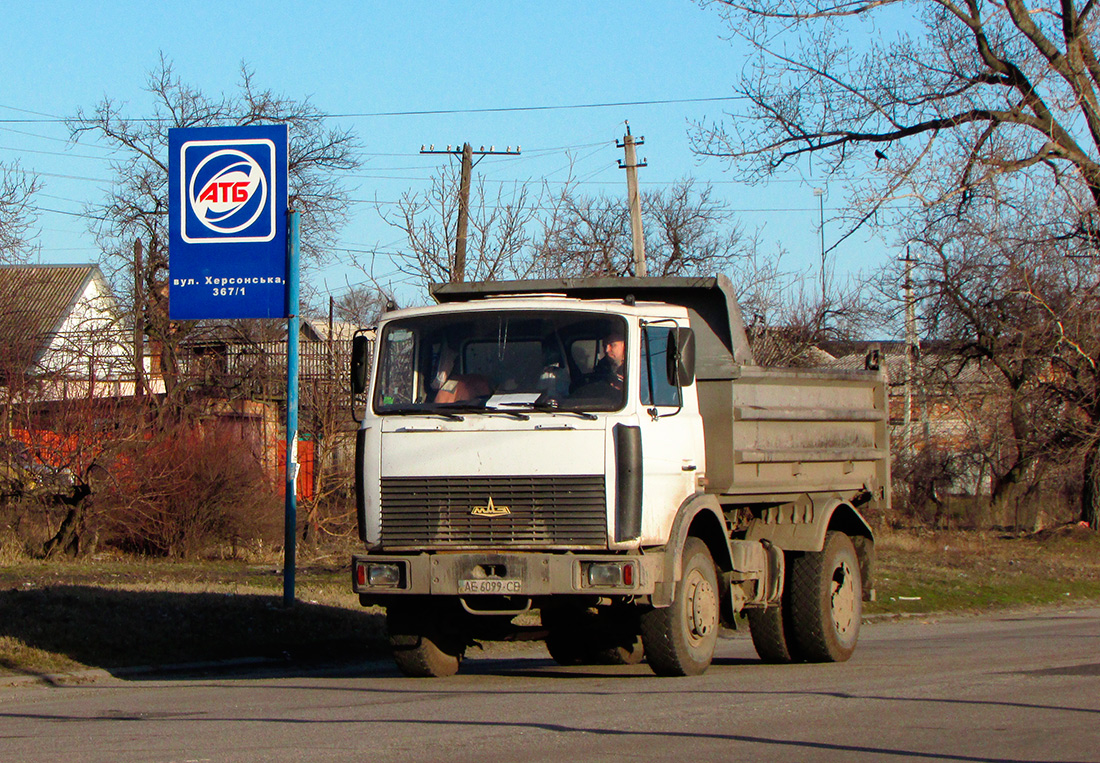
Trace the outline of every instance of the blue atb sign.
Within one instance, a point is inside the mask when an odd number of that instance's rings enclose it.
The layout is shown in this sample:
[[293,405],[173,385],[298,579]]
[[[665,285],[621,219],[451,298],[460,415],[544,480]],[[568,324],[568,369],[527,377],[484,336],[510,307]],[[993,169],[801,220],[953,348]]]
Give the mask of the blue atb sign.
[[287,318],[286,295],[287,273],[287,203],[288,131],[286,125],[213,128],[182,128],[169,130],[169,234],[170,318],[177,319]]

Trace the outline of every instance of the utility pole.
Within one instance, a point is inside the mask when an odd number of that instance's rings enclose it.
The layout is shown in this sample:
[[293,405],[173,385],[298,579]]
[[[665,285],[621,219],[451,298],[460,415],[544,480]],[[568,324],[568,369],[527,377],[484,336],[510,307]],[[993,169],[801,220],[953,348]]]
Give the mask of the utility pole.
[[820,241],[821,269],[821,284],[822,310],[824,310],[827,298],[826,286],[827,282],[826,277],[826,256],[824,230],[823,201],[826,190],[817,187],[813,191],[814,195],[819,198],[819,219]]
[[916,362],[918,353],[915,305],[913,290],[912,272],[915,259],[911,254],[908,242],[903,260],[905,264],[904,277],[905,324],[906,365],[904,422],[907,444],[911,437],[913,405],[913,380],[916,368]]
[[464,281],[465,277],[466,250],[469,210],[469,201],[472,169],[476,162],[472,159],[475,153],[479,155],[478,161],[486,155],[520,155],[519,145],[514,150],[509,146],[503,151],[496,151],[493,145],[487,151],[483,145],[475,152],[470,143],[465,143],[459,148],[448,145],[445,150],[435,150],[434,144],[426,148],[422,144],[420,154],[448,154],[461,156],[461,168],[456,242],[453,266],[450,275],[450,282],[455,283]]
[[628,196],[631,219],[631,226],[635,275],[639,277],[646,277],[646,272],[644,234],[642,224],[640,198],[637,176],[637,168],[647,166],[647,161],[637,162],[636,146],[644,144],[644,137],[635,138],[631,133],[628,122],[626,122],[626,134],[621,142],[617,142],[617,148],[624,148],[625,160],[619,160],[618,166],[627,171]]
[[133,250],[134,254],[134,332],[133,337],[135,382],[134,397],[141,398],[144,394],[144,381],[143,377],[144,353],[143,337],[145,317],[145,300],[142,286],[143,274],[143,247],[140,239],[135,239]]

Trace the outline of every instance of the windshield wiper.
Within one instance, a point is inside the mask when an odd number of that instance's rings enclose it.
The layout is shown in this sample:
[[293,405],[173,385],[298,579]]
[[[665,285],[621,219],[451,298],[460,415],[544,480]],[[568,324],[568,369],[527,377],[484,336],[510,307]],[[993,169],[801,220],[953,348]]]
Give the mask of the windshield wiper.
[[530,416],[524,413],[517,411],[508,409],[500,405],[487,406],[483,405],[461,405],[454,408],[467,414],[484,415],[501,414],[517,420],[529,420]]
[[565,414],[573,415],[586,420],[596,420],[599,418],[594,414],[589,412],[563,408],[561,408],[548,402],[512,403],[501,403],[501,409],[503,406],[516,407],[522,407],[526,409],[542,412]]
[[427,415],[437,415],[451,420],[460,421],[464,420],[464,416],[457,414],[456,410],[468,415],[482,415],[501,414],[517,420],[529,420],[530,416],[521,412],[495,407],[485,407],[481,405],[462,405],[454,408],[444,409],[437,408],[429,410],[415,411]]
[[502,414],[508,416],[517,420],[521,420],[525,421],[530,419],[530,416],[522,412],[510,410],[500,407],[488,408],[484,409],[484,413],[491,414]]
[[444,410],[434,409],[428,409],[409,407],[402,407],[398,408],[393,408],[382,411],[383,415],[413,415],[434,416],[453,421],[464,421],[464,417],[456,413]]

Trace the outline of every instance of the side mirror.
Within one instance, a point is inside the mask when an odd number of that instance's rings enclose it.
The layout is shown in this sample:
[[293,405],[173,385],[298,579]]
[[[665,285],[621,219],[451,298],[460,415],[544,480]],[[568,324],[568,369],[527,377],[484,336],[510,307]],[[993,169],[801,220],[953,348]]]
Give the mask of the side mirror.
[[371,342],[369,337],[365,334],[357,332],[353,339],[351,363],[351,383],[352,393],[356,395],[362,394],[367,390],[371,350]]
[[666,355],[666,375],[668,383],[672,386],[681,387],[688,386],[693,383],[695,375],[695,341],[694,332],[689,328],[678,327],[669,331]]

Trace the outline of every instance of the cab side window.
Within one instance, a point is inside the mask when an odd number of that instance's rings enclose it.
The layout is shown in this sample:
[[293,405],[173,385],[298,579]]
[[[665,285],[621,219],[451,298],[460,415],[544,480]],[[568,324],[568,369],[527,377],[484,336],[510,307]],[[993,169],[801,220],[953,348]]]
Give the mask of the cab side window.
[[643,405],[679,407],[682,403],[681,397],[682,393],[679,387],[669,383],[667,371],[669,336],[674,327],[666,325],[645,326],[643,333],[641,376],[641,401]]

